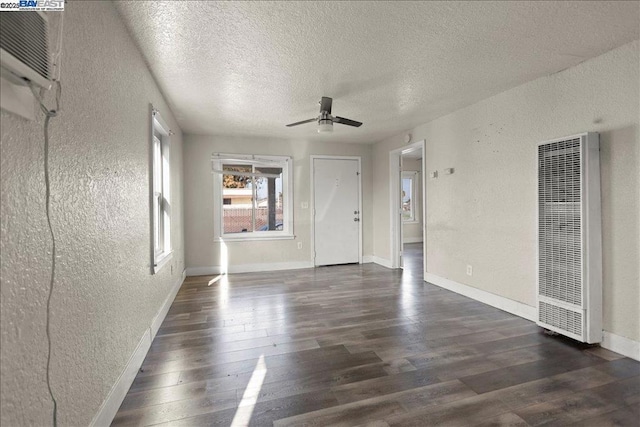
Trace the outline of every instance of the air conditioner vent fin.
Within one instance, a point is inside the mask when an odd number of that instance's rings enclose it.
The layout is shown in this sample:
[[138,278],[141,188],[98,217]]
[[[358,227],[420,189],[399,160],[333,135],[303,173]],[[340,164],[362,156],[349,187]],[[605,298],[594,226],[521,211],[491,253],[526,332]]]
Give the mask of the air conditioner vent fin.
[[48,46],[48,28],[47,21],[40,13],[29,11],[20,11],[16,12],[8,12],[0,13],[0,48],[10,54],[33,70],[39,75],[45,79],[50,80],[51,74],[51,67]]

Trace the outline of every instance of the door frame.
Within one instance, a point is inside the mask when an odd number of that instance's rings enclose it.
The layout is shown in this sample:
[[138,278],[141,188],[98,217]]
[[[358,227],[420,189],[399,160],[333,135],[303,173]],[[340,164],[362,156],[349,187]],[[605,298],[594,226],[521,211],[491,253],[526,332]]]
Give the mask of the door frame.
[[363,220],[362,201],[362,169],[361,165],[362,161],[360,156],[345,156],[323,155],[310,155],[310,202],[309,200],[311,231],[311,260],[315,268],[316,265],[315,238],[315,194],[314,163],[315,159],[344,160],[356,160],[358,167],[358,197],[359,201],[358,206],[360,220],[358,226],[359,224],[358,258],[358,263],[362,265],[363,259],[363,229],[362,224]]
[[389,178],[390,198],[390,254],[391,268],[401,268],[401,262],[400,252],[402,249],[402,224],[401,214],[402,208],[400,200],[401,171],[400,162],[402,155],[422,149],[421,176],[422,191],[421,198],[422,206],[423,258],[423,272],[426,278],[427,254],[426,248],[427,238],[426,215],[426,141],[424,139],[400,148],[389,151],[389,168],[390,174]]

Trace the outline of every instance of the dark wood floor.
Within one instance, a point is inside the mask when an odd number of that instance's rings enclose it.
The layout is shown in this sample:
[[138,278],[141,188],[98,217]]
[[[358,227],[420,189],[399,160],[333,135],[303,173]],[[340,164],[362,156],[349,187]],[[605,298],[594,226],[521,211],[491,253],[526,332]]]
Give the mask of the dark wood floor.
[[389,270],[373,264],[338,266],[292,271],[230,275],[209,286],[210,277],[189,277],[183,285],[115,419],[113,425],[228,426],[232,425],[281,426],[304,425],[432,426],[551,425],[607,426],[612,425],[637,426],[640,413],[640,363],[603,349],[585,347],[559,337],[548,336],[530,322],[440,288],[423,282],[419,245],[408,246],[405,271]]

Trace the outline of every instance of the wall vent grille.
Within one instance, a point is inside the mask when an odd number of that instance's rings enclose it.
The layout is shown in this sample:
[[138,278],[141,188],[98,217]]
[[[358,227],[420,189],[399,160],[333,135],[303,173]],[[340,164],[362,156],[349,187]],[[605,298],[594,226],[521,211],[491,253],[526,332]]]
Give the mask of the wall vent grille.
[[542,295],[572,304],[581,305],[582,300],[581,247],[581,184],[580,139],[572,139],[538,146],[539,170],[539,211],[538,215],[539,239],[539,291]]
[[573,334],[578,335],[582,335],[582,317],[580,313],[566,309],[566,308],[546,303],[541,301],[539,308],[539,320],[545,323],[556,327]]
[[48,86],[47,82],[51,80],[52,71],[51,60],[49,53],[49,31],[46,16],[38,12],[30,11],[0,12],[0,47],[2,51],[2,66],[21,78],[34,81],[42,86]]
[[597,133],[588,133],[538,144],[538,321],[542,326],[587,342],[599,342],[601,338],[601,246],[599,164],[599,141]]

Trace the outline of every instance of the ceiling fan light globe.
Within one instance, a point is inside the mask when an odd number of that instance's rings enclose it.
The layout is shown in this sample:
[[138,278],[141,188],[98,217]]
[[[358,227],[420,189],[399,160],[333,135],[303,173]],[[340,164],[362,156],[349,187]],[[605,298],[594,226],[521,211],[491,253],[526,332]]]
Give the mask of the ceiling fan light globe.
[[318,125],[317,132],[320,133],[332,132],[333,130],[333,123],[329,120],[321,120]]

